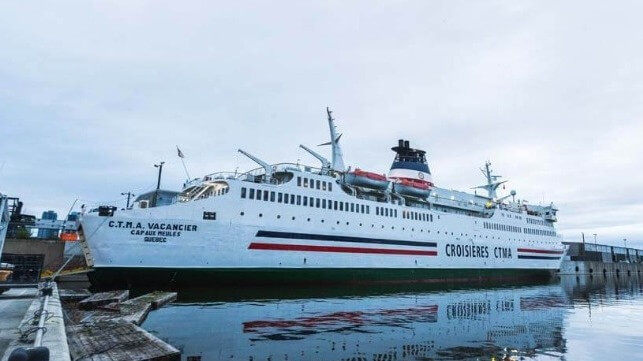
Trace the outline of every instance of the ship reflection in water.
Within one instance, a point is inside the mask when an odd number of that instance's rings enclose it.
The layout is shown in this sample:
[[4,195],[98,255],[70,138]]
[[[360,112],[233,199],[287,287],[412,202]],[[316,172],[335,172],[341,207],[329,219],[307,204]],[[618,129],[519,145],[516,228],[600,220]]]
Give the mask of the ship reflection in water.
[[321,289],[253,289],[194,291],[179,292],[179,302],[152,313],[143,327],[182,350],[183,359],[206,360],[367,360],[488,359],[613,359],[617,355],[630,359],[639,358],[643,337],[643,284],[639,276],[622,279],[597,277],[590,278],[564,277],[559,283],[546,285],[504,286],[484,289],[479,288],[441,289],[413,286],[391,288]]

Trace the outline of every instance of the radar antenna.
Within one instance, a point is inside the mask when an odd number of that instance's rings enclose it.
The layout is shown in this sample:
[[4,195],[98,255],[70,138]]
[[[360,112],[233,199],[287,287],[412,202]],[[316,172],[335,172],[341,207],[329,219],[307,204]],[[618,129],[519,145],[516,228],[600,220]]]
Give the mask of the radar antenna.
[[497,199],[497,195],[496,191],[500,185],[507,182],[506,180],[502,181],[497,180],[502,177],[499,175],[493,175],[492,172],[490,160],[485,163],[485,167],[480,169],[487,181],[488,184],[475,187],[473,188],[485,189],[488,193],[488,198],[495,201]]
[[334,123],[334,119],[332,116],[332,111],[327,107],[326,109],[327,113],[329,126],[330,130],[330,141],[319,145],[319,146],[328,145],[332,145],[332,170],[343,173],[345,171],[345,167],[343,159],[343,154],[339,141],[342,135],[342,134],[337,135],[337,129]]

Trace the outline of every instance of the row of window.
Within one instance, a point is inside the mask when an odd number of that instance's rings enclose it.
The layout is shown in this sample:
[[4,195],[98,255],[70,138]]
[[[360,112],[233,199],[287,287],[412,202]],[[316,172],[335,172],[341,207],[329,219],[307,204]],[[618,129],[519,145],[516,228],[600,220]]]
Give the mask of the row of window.
[[376,215],[387,217],[397,217],[397,210],[384,207],[375,207],[376,213]]
[[370,214],[370,206],[368,205],[360,204],[349,202],[334,201],[321,198],[304,196],[279,192],[250,188],[241,187],[241,198],[274,202],[302,206],[306,206],[325,209],[359,213]]
[[229,187],[219,188],[215,190],[212,186],[208,191],[204,192],[200,195],[198,199],[202,199],[223,195],[229,192]]
[[333,183],[324,181],[311,179],[304,177],[298,176],[297,179],[297,186],[302,187],[309,188],[326,191],[332,191],[332,184]]
[[402,218],[405,219],[409,219],[422,221],[429,222],[433,222],[433,215],[431,214],[424,213],[412,211],[408,211],[404,210],[403,212],[402,210]]
[[554,231],[535,229],[528,228],[524,228],[516,226],[486,222],[484,222],[484,228],[493,230],[513,232],[518,233],[522,233],[534,235],[549,236],[556,236],[556,232]]
[[556,236],[556,232],[555,231],[545,230],[536,229],[524,228],[525,233],[528,234],[536,235],[549,236]]
[[527,218],[527,222],[531,224],[539,225],[549,227],[551,227],[551,224],[542,220],[536,219]]
[[487,229],[512,232],[518,233],[522,233],[522,228],[517,226],[507,225],[488,222],[484,222],[484,228]]
[[[514,218],[517,219],[521,220],[522,218],[522,216],[517,215],[513,215]],[[512,215],[511,214],[507,214],[506,217],[512,218]],[[503,213],[500,214],[504,217],[506,215]]]
[[[244,187],[241,188],[241,198],[246,199],[253,199],[280,203],[305,206],[366,214],[370,214],[370,206],[368,205],[354,203],[350,202],[334,201],[321,198],[311,197],[285,193],[251,188],[247,189]],[[405,210],[401,212],[402,218],[420,221],[433,222],[433,215],[426,213]],[[379,216],[397,218],[399,210],[380,206],[375,208],[375,214]]]

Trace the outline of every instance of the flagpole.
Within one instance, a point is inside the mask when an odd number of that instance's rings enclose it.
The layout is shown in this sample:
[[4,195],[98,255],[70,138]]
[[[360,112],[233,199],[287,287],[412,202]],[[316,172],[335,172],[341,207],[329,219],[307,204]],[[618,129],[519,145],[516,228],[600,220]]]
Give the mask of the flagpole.
[[183,167],[186,173],[187,179],[189,182],[191,179],[184,161],[184,156],[180,149],[179,148],[177,144],[177,149],[178,155],[181,160]]

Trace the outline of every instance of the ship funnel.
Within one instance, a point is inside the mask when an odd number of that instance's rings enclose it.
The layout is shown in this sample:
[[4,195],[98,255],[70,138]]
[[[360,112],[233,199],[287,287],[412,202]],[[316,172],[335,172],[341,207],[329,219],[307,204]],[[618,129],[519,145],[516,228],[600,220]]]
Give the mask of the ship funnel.
[[404,142],[404,148],[410,148],[410,141],[406,140]]
[[398,146],[401,148],[405,147],[404,146],[404,141],[403,139],[399,139],[398,142]]

